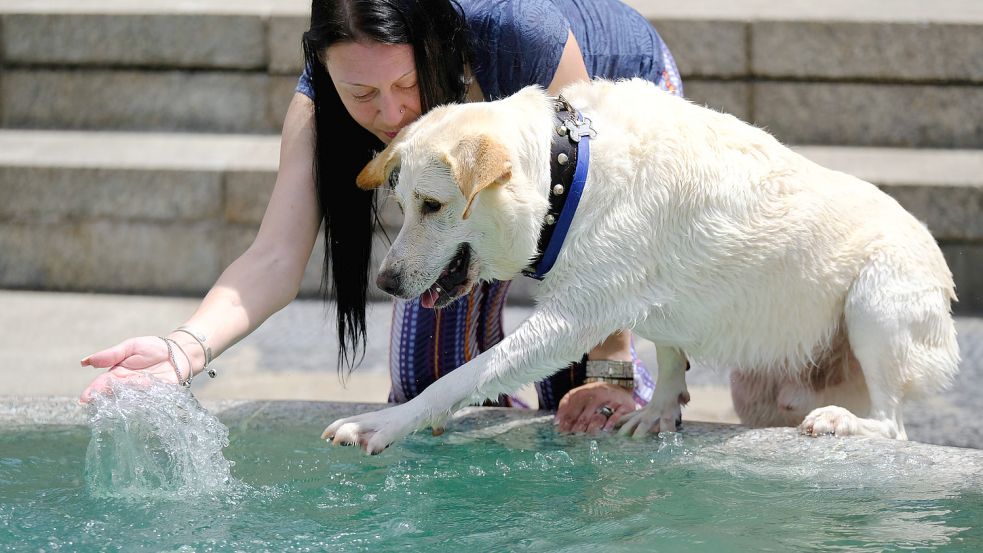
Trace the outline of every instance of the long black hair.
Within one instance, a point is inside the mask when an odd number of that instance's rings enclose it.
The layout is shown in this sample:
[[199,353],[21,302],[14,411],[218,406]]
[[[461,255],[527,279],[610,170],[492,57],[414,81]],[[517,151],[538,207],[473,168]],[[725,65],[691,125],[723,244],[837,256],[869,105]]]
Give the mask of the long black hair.
[[413,48],[422,112],[445,103],[461,101],[466,97],[468,85],[465,79],[465,68],[470,62],[467,28],[461,8],[454,0],[312,0],[310,29],[303,35],[304,54],[313,87],[315,135],[314,175],[319,209],[324,221],[325,254],[321,291],[327,301],[333,294],[336,304],[339,347],[338,371],[346,364],[350,371],[364,352],[366,335],[365,314],[373,233],[378,220],[374,192],[359,190],[355,184],[355,176],[383,145],[379,139],[362,127],[348,114],[322,62],[322,55],[329,46],[344,42],[376,42],[386,44],[411,44]]

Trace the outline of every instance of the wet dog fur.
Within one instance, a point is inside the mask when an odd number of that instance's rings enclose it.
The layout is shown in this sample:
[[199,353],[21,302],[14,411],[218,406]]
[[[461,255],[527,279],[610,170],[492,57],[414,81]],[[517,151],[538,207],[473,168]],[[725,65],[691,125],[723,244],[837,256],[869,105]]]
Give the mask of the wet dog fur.
[[[901,410],[905,399],[945,388],[958,368],[958,347],[949,304],[956,299],[951,274],[930,232],[894,200],[867,182],[820,166],[795,153],[761,129],[670,95],[644,80],[597,81],[569,86],[563,95],[592,121],[596,130],[586,188],[559,257],[539,289],[535,313],[502,342],[441,379],[406,404],[333,422],[323,436],[376,453],[413,430],[441,423],[458,408],[513,391],[564,366],[617,329],[628,328],[657,346],[658,378],[651,403],[625,418],[620,432],[636,435],[672,430],[689,395],[685,380],[686,360],[733,369],[734,402],[743,421],[751,425],[797,424],[804,434],[862,435],[906,439]],[[462,295],[480,279],[514,279],[536,254],[538,234],[548,207],[550,139],[554,129],[552,100],[538,87],[529,87],[501,101],[438,107],[406,128],[364,169],[357,182],[365,189],[389,185],[406,218],[382,265],[379,284],[391,294],[406,299],[429,294],[439,308]],[[456,262],[456,280],[451,291],[436,286]],[[470,254],[465,268],[459,255],[465,244]]]

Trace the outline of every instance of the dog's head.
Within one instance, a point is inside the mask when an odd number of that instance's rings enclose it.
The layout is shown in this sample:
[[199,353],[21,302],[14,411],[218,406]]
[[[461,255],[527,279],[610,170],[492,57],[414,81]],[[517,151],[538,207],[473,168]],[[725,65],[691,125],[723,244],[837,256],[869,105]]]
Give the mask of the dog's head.
[[502,101],[479,104],[451,105],[435,109],[405,129],[361,171],[356,182],[360,188],[370,189],[386,185],[404,213],[403,225],[383,263],[377,282],[381,290],[406,300],[419,296],[424,307],[443,307],[467,293],[479,280],[514,278],[534,255],[538,231],[546,200],[538,195],[530,179],[529,162],[521,132],[516,131],[530,108],[546,102],[544,93],[533,88]]

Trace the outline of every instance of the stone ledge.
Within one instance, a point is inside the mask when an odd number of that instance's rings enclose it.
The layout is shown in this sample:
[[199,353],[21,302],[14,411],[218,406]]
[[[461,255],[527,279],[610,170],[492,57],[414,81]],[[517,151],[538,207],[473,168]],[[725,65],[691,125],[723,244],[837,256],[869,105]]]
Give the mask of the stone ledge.
[[[0,79],[0,125],[6,128],[148,130],[254,133],[276,133],[280,128],[296,84],[296,75],[273,75],[231,72],[31,69],[6,69]],[[696,103],[704,104],[767,128],[786,143],[797,143],[948,148],[983,148],[983,126],[968,113],[983,112],[983,87],[970,85],[894,84],[733,80],[694,78],[684,82],[686,95]]]
[[691,78],[782,78],[796,80],[847,80],[913,82],[983,82],[983,59],[976,54],[983,46],[983,11],[979,4],[966,0],[927,4],[919,1],[854,3],[847,0],[817,3],[804,0],[788,2],[755,1],[735,3],[718,0],[673,4],[651,0],[629,0],[630,4],[653,24],[672,50],[685,81]]
[[258,171],[275,172],[278,164],[280,136],[274,135],[88,131],[0,129],[0,166],[23,167],[102,168],[145,170],[217,171]]
[[224,177],[224,199],[221,203],[224,207],[224,219],[232,223],[258,225],[261,221],[275,185],[276,173],[268,171],[230,171]]
[[191,72],[172,71],[162,72],[88,70],[41,70],[7,69],[0,87],[4,106],[2,126],[40,128],[169,130],[215,132],[276,132],[283,121],[270,121],[269,98],[269,78],[265,73]]
[[[819,3],[808,0],[789,0],[782,2],[767,0],[748,0],[736,3],[729,0],[702,0],[698,2],[667,3],[660,0],[625,0],[628,4],[644,15],[677,18],[703,19],[824,21],[829,20],[888,22],[894,21],[917,22],[983,23],[983,5],[974,0],[940,0],[930,3],[919,0],[883,0],[860,3],[850,0],[829,0]],[[58,12],[74,14],[145,14],[149,13],[212,14],[233,14],[263,16],[309,16],[310,2],[306,0],[191,0],[183,2],[174,2],[170,0],[88,0],[81,2],[74,0],[0,0],[0,13],[45,13]]]
[[160,224],[105,221],[91,221],[74,223],[36,224],[0,222],[0,249],[4,254],[0,259],[0,286],[33,289],[137,292],[199,293],[209,288],[224,267],[220,267],[221,226],[209,221],[195,224]]
[[865,148],[802,146],[793,149],[821,165],[854,175],[877,185],[929,226],[934,236],[940,240],[983,240],[983,151],[931,150],[918,150],[895,148]]
[[299,77],[299,71],[298,73],[287,75],[271,75],[269,79],[269,120],[277,125],[277,129],[281,128],[291,101],[296,92],[296,88]]
[[232,15],[270,16],[279,14],[298,15],[310,14],[310,2],[306,0],[187,0],[180,2],[169,0],[141,0],[137,2],[130,0],[86,0],[82,2],[75,0],[0,0],[0,13],[41,14],[56,12],[76,15],[85,14],[123,15],[144,14]]
[[5,198],[0,204],[0,220],[32,224],[64,220],[124,219],[146,221],[198,220],[217,217],[221,204],[221,175],[213,172],[189,171],[146,171],[130,169],[100,168],[69,169],[50,167],[20,167],[0,166],[0,197]]
[[268,56],[265,42],[256,38],[267,35],[265,21],[255,16],[165,13],[159,14],[67,14],[63,13],[21,14],[3,15],[6,32],[2,37],[5,63],[21,65],[56,65],[183,68],[266,69]]
[[277,17],[270,20],[268,38],[268,47],[270,54],[270,62],[269,67],[270,73],[289,75],[296,79],[300,74],[303,68],[303,49],[301,43],[303,33],[309,28],[310,16],[308,12],[305,16],[291,17]]
[[983,259],[983,245],[976,243],[956,243],[942,243],[941,248],[956,284],[956,291],[959,301],[953,307],[956,313],[983,313]]
[[[691,98],[771,129],[786,142],[972,148],[983,147],[983,130],[964,114],[983,110],[983,57],[972,55],[983,48],[983,10],[971,0],[949,0],[929,6],[914,0],[870,2],[861,6],[842,0],[820,5],[804,0],[781,3],[758,0],[735,5],[719,0],[683,6],[639,0],[629,2],[658,27],[677,57]],[[201,0],[177,5],[161,1],[96,0],[81,3],[64,0],[0,0],[0,63],[7,62],[0,81],[0,127],[277,132],[302,65],[299,40],[307,25],[308,2]]]
[[[0,207],[0,250],[6,253],[0,261],[0,286],[19,288],[200,293],[209,287],[221,271],[249,246],[253,239],[275,181],[279,139],[274,136],[32,131],[0,131],[0,194],[6,201]],[[960,289],[960,311],[983,308],[983,218],[983,151],[969,151],[803,146],[795,149],[816,162],[876,183],[927,224],[944,248]],[[317,295],[323,247],[319,240],[305,274],[302,295]],[[382,217],[392,237],[403,219],[393,202],[381,202]],[[529,301],[535,284],[524,279],[515,285],[511,295],[518,301]],[[117,279],[111,276],[129,268],[119,257],[122,251],[137,270]],[[387,248],[380,238],[373,269]],[[197,244],[193,251],[177,248],[169,243]],[[184,260],[175,268],[170,259]],[[373,289],[373,297],[383,297]]]
[[[919,0],[881,1],[858,3],[846,0],[817,3],[804,0],[777,2],[762,0],[736,3],[720,0],[670,4],[655,0],[629,0],[629,4],[654,23],[675,53],[684,77],[748,78],[753,76],[816,79],[983,82],[983,61],[974,53],[980,51],[983,8],[972,0],[945,0],[928,4]],[[161,1],[96,0],[81,3],[64,0],[5,0],[0,3],[0,18],[13,22],[5,36],[8,63],[25,64],[137,65],[162,68],[195,67],[267,69],[271,74],[297,74],[302,69],[300,38],[309,21],[309,3],[300,0],[198,1],[179,4]]]
[[978,118],[968,114],[983,113],[983,86],[883,85],[852,83],[806,83],[757,81],[752,84],[752,123],[766,128],[786,143],[935,148],[983,148],[983,125]]
[[749,39],[749,27],[746,22],[722,19],[665,19],[655,15],[649,15],[648,20],[656,29],[671,51],[683,78],[684,89],[689,78],[747,78],[751,72],[748,57]]
[[752,92],[752,82],[736,80],[730,81],[696,78],[686,80],[683,85],[684,95],[691,102],[733,115],[744,121],[752,120],[753,107]]
[[[688,441],[705,448],[779,471],[785,465],[775,459],[790,459],[809,468],[830,463],[878,464],[887,458],[904,467],[914,467],[919,474],[931,473],[951,480],[966,489],[976,489],[983,484],[983,450],[906,441],[854,437],[815,439],[802,436],[793,428],[750,429],[741,425],[687,421],[682,432]],[[213,412],[225,424],[233,426],[248,424],[252,428],[296,427],[303,424],[320,425],[324,421],[379,409],[385,404],[306,401],[257,401],[225,400],[203,402],[203,407]],[[448,422],[448,432],[442,440],[452,445],[474,439],[484,428],[492,432],[485,437],[493,437],[519,425],[550,426],[550,412],[520,409],[469,407],[456,412]],[[0,426],[39,425],[85,425],[88,419],[87,408],[78,404],[77,398],[0,396]],[[947,429],[948,434],[958,429]]]
[[[275,172],[278,166],[279,135],[78,131],[0,129],[0,167],[43,167],[154,170]],[[820,164],[882,184],[942,186],[983,186],[983,150],[925,149],[807,145],[793,145],[793,149]]]
[[733,2],[729,0],[701,0],[697,2],[665,2],[661,0],[625,0],[628,4],[645,16],[673,19],[757,21],[829,21],[924,24],[929,23],[983,24],[983,6],[975,0],[940,0],[929,3],[919,0],[885,0],[862,2],[851,0],[828,0],[820,3],[809,0],[789,0],[778,2],[771,0],[745,0],[741,2]]
[[900,148],[830,146],[800,145],[791,148],[815,162],[833,169],[849,173],[874,183],[889,186],[922,186],[983,187],[983,150],[910,149]]
[[764,21],[751,24],[750,73],[759,77],[790,79],[933,81],[982,82],[983,77],[983,29],[980,25],[958,24],[867,23],[835,21]]
[[[0,206],[0,220],[41,217],[50,220],[96,218],[148,220],[195,220],[204,217],[219,218],[234,224],[259,224],[275,180],[279,139],[275,136],[63,132],[0,130],[0,190],[9,201]],[[850,173],[880,186],[928,224],[939,240],[983,240],[983,151],[929,150],[804,146],[796,150],[824,166]],[[401,217],[391,202],[382,201],[383,217],[390,229],[398,228]]]

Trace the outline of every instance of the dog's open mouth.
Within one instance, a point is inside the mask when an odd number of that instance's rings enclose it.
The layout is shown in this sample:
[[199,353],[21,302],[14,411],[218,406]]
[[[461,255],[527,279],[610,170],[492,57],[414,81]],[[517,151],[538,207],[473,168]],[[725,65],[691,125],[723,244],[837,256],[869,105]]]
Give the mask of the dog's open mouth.
[[425,308],[443,307],[461,295],[466,289],[468,282],[468,275],[471,258],[471,247],[465,243],[460,245],[454,257],[441,273],[434,284],[420,296],[421,305]]

